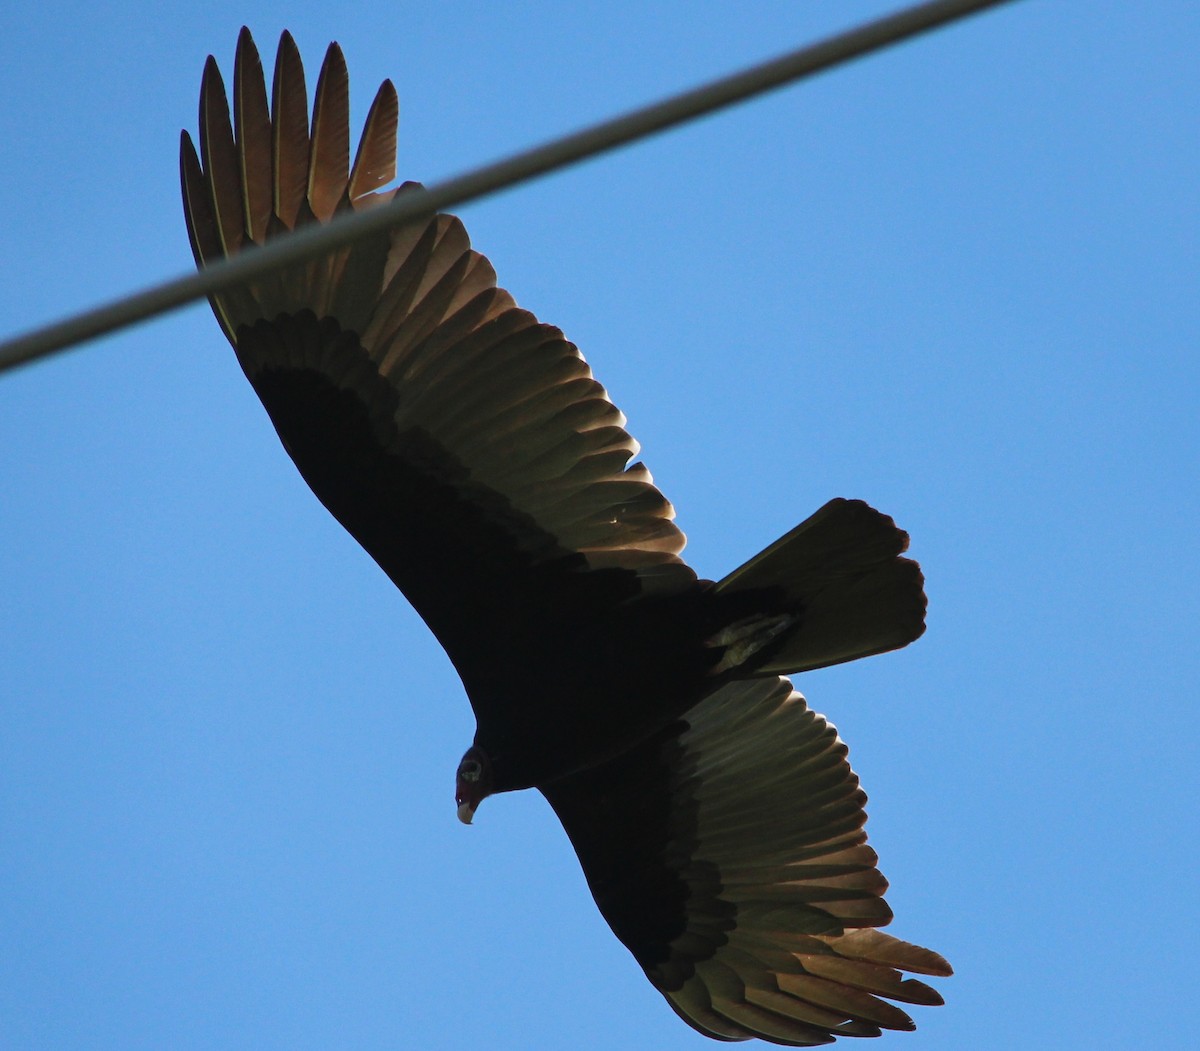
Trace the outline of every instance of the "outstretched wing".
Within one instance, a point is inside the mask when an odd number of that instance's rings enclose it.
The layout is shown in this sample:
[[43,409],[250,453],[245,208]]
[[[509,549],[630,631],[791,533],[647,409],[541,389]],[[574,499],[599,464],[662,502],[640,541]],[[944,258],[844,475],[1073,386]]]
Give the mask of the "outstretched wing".
[[[679,558],[685,539],[673,523],[673,511],[641,464],[628,465],[638,446],[577,350],[560,332],[517,307],[455,217],[439,216],[382,234],[212,298],[213,309],[294,462],[320,499],[402,589],[438,636],[465,677],[491,667],[522,638],[537,637],[539,627],[650,590],[683,588],[696,578]],[[354,164],[349,163],[348,78],[340,48],[331,44],[318,81],[310,130],[303,70],[294,43],[286,32],[280,42],[270,106],[257,50],[243,28],[236,57],[232,123],[220,72],[210,56],[202,84],[199,156],[186,132],[181,137],[181,176],[190,238],[199,266],[252,248],[294,228],[383,202],[412,185],[380,191],[394,179],[397,114],[395,89],[386,81],[373,102]]]
[[882,895],[887,886],[864,835],[865,799],[834,728],[810,710],[785,679],[737,681],[718,690],[661,735],[611,763],[542,788],[572,841],[598,906],[614,931],[680,1016],[706,1035],[731,1041],[753,1037],[798,1047],[827,1043],[837,1036],[877,1036],[882,1029],[913,1029],[912,1019],[888,1000],[932,1006],[943,1002],[935,990],[901,971],[943,976],[952,973],[942,956],[874,930],[892,919]]

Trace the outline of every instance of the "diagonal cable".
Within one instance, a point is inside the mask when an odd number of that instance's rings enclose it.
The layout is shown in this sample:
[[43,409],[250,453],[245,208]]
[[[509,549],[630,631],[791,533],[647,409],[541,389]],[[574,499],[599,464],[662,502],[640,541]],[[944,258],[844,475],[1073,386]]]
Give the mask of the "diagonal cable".
[[267,246],[247,249],[218,263],[26,333],[0,344],[0,373],[238,285],[251,282],[271,270],[322,255],[365,235],[423,218],[445,208],[482,197],[860,57],[1010,0],[933,0],[888,15],[735,74],[714,81],[437,184],[426,190],[407,193],[387,204],[279,238]]

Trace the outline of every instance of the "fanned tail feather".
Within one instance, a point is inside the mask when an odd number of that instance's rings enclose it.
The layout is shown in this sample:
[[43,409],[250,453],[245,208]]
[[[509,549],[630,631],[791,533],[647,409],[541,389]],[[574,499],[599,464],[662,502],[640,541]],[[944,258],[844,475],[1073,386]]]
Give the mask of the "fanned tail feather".
[[[736,670],[739,676],[771,676],[815,669],[903,647],[923,634],[926,603],[919,564],[900,555],[908,548],[908,535],[894,521],[860,500],[835,499],[717,584],[718,593],[761,592],[764,600],[763,631],[770,636],[760,647],[748,647],[747,662]],[[789,617],[786,627],[780,628],[780,617]]]

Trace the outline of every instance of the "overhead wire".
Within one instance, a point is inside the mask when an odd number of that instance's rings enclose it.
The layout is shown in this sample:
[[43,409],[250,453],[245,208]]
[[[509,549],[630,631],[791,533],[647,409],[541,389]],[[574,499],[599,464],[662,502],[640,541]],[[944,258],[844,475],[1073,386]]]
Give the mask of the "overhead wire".
[[930,0],[879,18],[770,60],[444,181],[426,189],[406,193],[381,206],[345,216],[325,225],[316,224],[187,274],[36,329],[0,344],[0,373],[183,306],[195,300],[260,278],[272,269],[302,262],[349,244],[357,238],[425,218],[445,208],[483,197],[815,74],[1012,0]]

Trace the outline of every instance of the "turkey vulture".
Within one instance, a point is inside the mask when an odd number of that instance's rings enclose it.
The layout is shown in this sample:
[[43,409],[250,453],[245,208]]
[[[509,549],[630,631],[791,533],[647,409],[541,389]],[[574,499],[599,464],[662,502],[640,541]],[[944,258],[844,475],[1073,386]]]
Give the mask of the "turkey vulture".
[[[877,931],[891,919],[875,854],[866,844],[864,797],[834,729],[781,676],[903,647],[924,631],[923,577],[894,521],[858,500],[836,499],[719,582],[702,580],[679,558],[685,540],[625,429],[625,421],[564,334],[517,307],[455,217],[437,214],[212,297],[215,314],[292,460],[319,499],[401,589],[446,649],[476,713],[478,733],[457,769],[456,802],[465,823],[489,794],[536,787],[547,798],[570,838],[601,913],[675,1011],[698,1031],[723,1041],[752,1038],[801,1047],[914,1026],[892,1001],[941,1004],[934,989],[902,972],[949,975],[942,956]],[[309,125],[303,66],[289,33],[280,39],[270,103],[256,46],[243,28],[233,73],[233,121],[216,60],[208,58],[201,90],[199,155],[186,131],[181,138],[181,176],[188,231],[198,266],[238,253],[298,227],[376,205],[416,184],[384,189],[395,178],[397,96],[390,81],[380,87],[351,165],[346,66],[336,43],[326,52]]]

